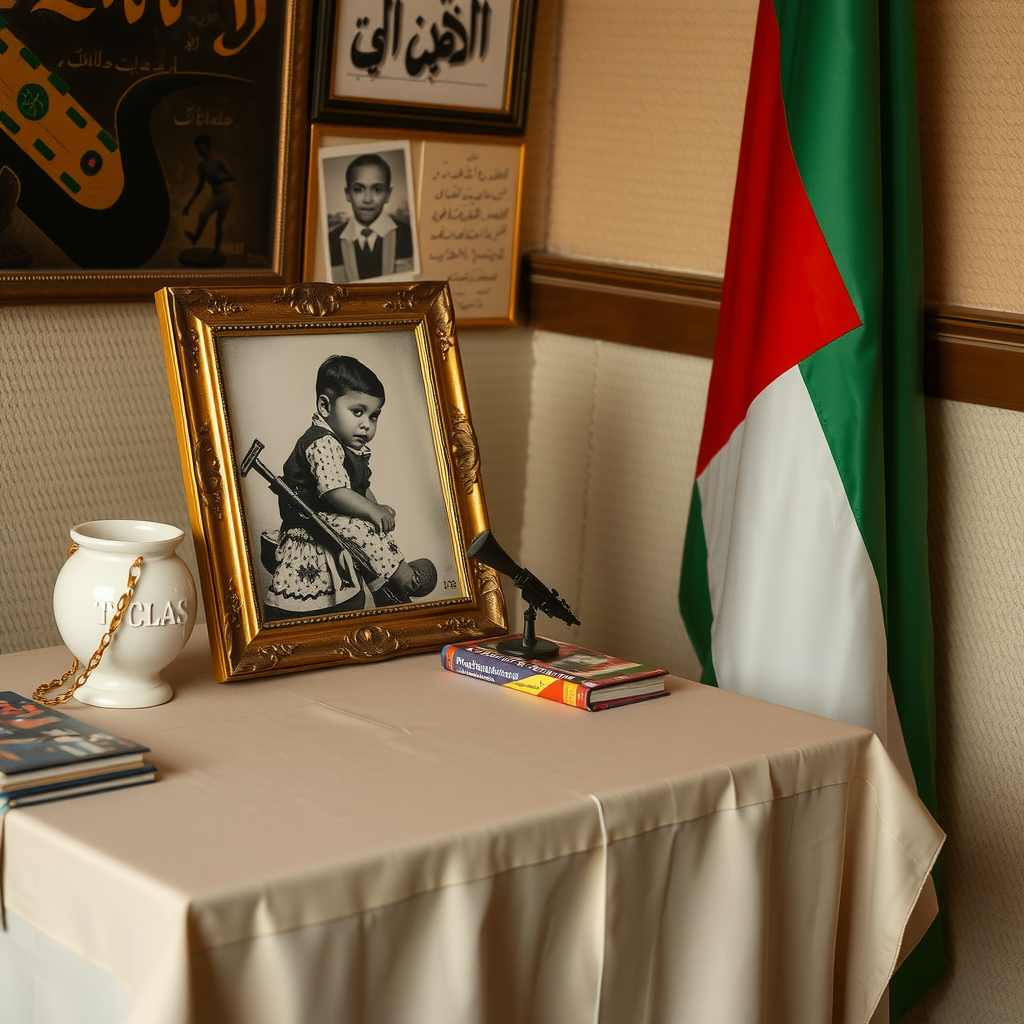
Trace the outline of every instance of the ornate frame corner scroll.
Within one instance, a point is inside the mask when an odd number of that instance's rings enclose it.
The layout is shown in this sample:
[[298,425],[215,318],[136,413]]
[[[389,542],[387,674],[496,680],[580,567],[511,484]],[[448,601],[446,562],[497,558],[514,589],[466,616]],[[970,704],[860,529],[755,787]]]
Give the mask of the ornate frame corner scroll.
[[[494,571],[467,560],[465,544],[487,526],[477,446],[463,381],[449,290],[443,282],[418,282],[411,285],[335,285],[312,282],[281,288],[164,288],[157,298],[186,491],[199,565],[216,676],[219,682],[385,658],[437,649],[452,642],[507,633],[506,609]],[[393,351],[417,370],[421,382],[409,385],[423,408],[422,418],[400,420],[428,457],[429,498],[439,511],[431,542],[447,558],[445,587],[408,603],[375,607],[367,586],[361,586],[362,606],[273,619],[264,601],[267,576],[259,564],[260,530],[267,520],[266,482],[254,474],[244,479],[242,469],[251,417],[263,417],[266,436],[287,436],[288,424],[308,422],[308,404],[265,400],[247,369],[275,352],[287,351],[287,359],[271,367],[276,376],[295,374],[333,349],[377,353],[368,360],[386,370]],[[265,457],[274,474],[282,473],[281,447]],[[385,487],[396,480],[382,454],[379,469]],[[408,499],[400,514],[415,515],[420,503]],[[400,440],[391,433],[392,455]]]

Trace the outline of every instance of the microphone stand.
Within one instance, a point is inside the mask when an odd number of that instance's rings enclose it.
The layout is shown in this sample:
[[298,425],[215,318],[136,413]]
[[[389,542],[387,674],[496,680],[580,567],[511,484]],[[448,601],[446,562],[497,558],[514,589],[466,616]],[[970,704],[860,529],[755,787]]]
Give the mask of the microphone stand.
[[518,639],[512,638],[498,642],[497,649],[503,653],[534,660],[551,660],[559,654],[559,645],[542,637],[537,637],[535,627],[537,616],[537,610],[534,605],[528,604],[524,612],[524,620],[522,637]]
[[522,637],[502,640],[495,646],[503,653],[530,660],[551,660],[557,657],[560,649],[558,644],[536,635],[536,621],[538,608],[548,616],[557,618],[571,625],[580,623],[566,602],[528,570],[518,565],[501,547],[487,529],[476,536],[466,552],[470,557],[497,570],[510,578],[515,586],[522,592],[527,605],[524,616]]

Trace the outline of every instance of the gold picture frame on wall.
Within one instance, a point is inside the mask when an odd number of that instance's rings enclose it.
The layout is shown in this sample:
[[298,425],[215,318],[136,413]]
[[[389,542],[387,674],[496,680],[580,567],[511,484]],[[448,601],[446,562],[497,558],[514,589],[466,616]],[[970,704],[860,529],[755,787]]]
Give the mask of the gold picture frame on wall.
[[185,484],[199,565],[216,678],[225,681],[435,650],[450,642],[507,633],[507,618],[496,572],[467,558],[466,545],[487,526],[478,451],[465,392],[449,291],[443,282],[403,284],[298,284],[287,288],[164,288],[157,299]]
[[333,164],[344,168],[344,154],[357,148],[386,155],[400,145],[411,153],[411,178],[403,195],[403,206],[397,216],[415,215],[414,232],[421,278],[448,280],[455,315],[461,328],[513,326],[520,265],[520,233],[525,155],[525,140],[315,124],[311,126],[309,172],[307,185],[303,278],[308,281],[344,282],[330,254],[337,248],[330,240],[354,213],[345,175],[336,173],[329,181],[321,170]]

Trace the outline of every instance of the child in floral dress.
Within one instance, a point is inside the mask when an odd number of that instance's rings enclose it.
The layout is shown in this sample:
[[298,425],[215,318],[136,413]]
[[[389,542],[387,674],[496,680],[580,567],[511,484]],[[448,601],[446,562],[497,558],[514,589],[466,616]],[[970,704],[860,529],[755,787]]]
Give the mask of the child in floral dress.
[[[370,446],[385,399],[384,387],[372,370],[351,356],[332,355],[319,367],[316,384],[316,410],[309,428],[298,439],[284,466],[283,477],[290,487],[336,531],[364,555],[375,578],[365,580],[376,606],[401,603],[430,594],[438,580],[433,562],[424,558],[408,563],[393,538],[396,510],[378,502],[370,488]],[[320,615],[362,607],[362,582],[354,572],[352,560],[336,550],[283,496],[278,500],[283,523],[277,550],[277,565],[264,601],[267,619],[283,619],[309,614]]]

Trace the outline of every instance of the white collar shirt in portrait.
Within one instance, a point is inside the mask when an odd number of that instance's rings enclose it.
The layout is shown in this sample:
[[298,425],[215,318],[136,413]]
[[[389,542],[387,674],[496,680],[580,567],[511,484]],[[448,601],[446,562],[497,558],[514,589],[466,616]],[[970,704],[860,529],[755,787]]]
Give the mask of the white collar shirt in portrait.
[[392,231],[396,230],[397,225],[388,214],[382,213],[375,221],[364,227],[370,231],[369,235],[363,235],[364,228],[354,216],[349,220],[340,235],[340,239],[347,240],[359,245],[363,248],[369,247],[371,249],[376,245],[377,237],[382,237]]

